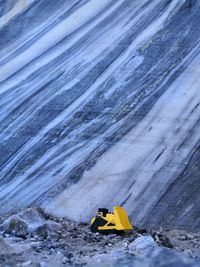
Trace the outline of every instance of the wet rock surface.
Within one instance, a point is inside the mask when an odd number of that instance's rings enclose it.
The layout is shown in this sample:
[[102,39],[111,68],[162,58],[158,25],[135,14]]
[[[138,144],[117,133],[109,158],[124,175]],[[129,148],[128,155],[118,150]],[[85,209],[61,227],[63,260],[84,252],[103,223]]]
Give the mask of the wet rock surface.
[[144,229],[140,229],[136,228],[132,231],[122,236],[118,236],[114,234],[105,236],[98,233],[92,233],[88,224],[83,223],[79,224],[63,218],[52,217],[40,209],[30,208],[24,211],[21,211],[15,214],[6,214],[1,217],[0,232],[0,266],[35,266],[39,267],[52,266],[116,266],[172,266],[200,266],[200,233],[187,233],[181,230],[153,230],[149,232]]

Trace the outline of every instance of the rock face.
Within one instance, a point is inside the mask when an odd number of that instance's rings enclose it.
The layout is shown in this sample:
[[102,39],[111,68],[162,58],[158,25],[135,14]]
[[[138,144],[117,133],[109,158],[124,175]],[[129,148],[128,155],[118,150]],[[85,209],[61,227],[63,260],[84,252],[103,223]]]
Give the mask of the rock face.
[[200,80],[199,70],[200,62],[200,21],[199,17],[200,7],[199,1],[159,0],[130,1],[126,0],[70,0],[12,1],[1,1],[0,8],[0,158],[0,196],[1,212],[37,203],[57,215],[66,216],[79,221],[87,221],[99,205],[110,208],[117,204],[124,205],[135,224],[149,227],[159,225],[183,228],[193,230],[200,229],[200,185],[200,137],[199,133],[200,121],[200,92],[199,88]]

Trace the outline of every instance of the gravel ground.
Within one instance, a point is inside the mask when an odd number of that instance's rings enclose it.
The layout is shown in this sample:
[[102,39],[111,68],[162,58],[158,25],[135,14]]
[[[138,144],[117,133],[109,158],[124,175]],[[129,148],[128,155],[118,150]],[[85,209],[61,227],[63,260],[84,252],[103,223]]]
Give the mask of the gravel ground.
[[[63,218],[56,218],[44,213],[42,209],[31,208],[14,214],[6,214],[0,217],[0,231],[1,235],[0,242],[0,266],[35,266],[39,267],[52,266],[96,266],[117,266],[116,261],[119,260],[119,266],[144,266],[142,262],[146,256],[140,252],[145,250],[145,245],[144,241],[151,237],[151,243],[146,246],[149,250],[151,246],[164,249],[165,253],[180,252],[182,256],[188,258],[188,265],[184,265],[185,258],[181,266],[200,266],[200,233],[188,233],[182,230],[153,230],[149,233],[144,229],[140,229],[136,228],[132,231],[122,236],[118,236],[114,234],[106,236],[98,233],[92,233],[88,224],[79,224]],[[127,258],[133,262],[139,257],[141,265],[137,265],[138,261],[132,265],[127,265],[122,261]],[[142,236],[144,238],[142,245],[135,245],[135,241],[141,239]],[[189,265],[189,263],[193,264],[193,260],[196,265]],[[171,265],[161,265],[164,266],[173,266]]]

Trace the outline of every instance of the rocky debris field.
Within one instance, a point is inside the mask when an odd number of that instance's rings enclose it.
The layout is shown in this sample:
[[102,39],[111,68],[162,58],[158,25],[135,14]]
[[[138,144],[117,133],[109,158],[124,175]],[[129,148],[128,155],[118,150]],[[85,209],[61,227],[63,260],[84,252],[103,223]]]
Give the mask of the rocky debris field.
[[42,267],[49,266],[74,266],[78,267],[83,266],[125,266],[152,266],[163,267],[192,266],[196,267],[200,266],[200,233],[188,233],[182,230],[171,230],[167,231],[162,229],[148,232],[144,229],[139,229],[135,227],[134,230],[122,236],[119,236],[114,234],[106,236],[98,233],[92,233],[88,224],[79,224],[63,218],[52,217],[51,215],[47,214],[40,208],[29,208],[25,210],[11,214],[6,214],[0,217],[0,266],[15,266],[19,267],[32,266]]

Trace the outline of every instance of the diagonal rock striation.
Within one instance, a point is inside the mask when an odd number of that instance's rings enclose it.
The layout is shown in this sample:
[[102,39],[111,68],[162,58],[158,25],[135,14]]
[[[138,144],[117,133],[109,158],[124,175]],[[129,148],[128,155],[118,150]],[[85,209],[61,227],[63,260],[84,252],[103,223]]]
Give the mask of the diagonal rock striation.
[[200,124],[200,77],[199,72],[200,60],[199,1],[157,0],[130,1],[126,0],[71,0],[43,1],[30,0],[28,1],[7,1],[0,6],[0,195],[1,213],[31,205],[39,205],[56,215],[68,217],[77,221],[87,221],[99,206],[124,205],[134,223],[140,226],[155,227],[159,225],[170,228],[176,227],[194,231],[200,228],[200,187],[199,156],[200,138],[199,134]]

